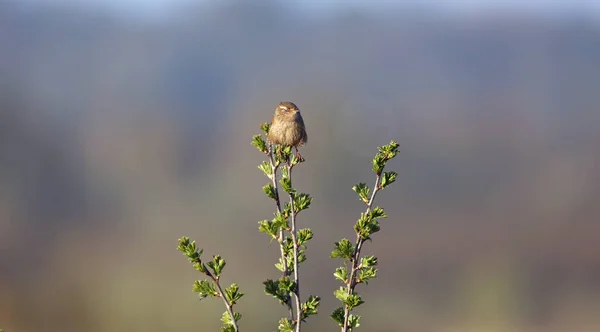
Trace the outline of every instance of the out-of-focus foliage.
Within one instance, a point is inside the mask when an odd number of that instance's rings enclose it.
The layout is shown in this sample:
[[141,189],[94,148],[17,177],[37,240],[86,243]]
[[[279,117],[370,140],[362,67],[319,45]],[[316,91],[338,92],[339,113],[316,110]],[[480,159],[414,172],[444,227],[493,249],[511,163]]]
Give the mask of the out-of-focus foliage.
[[[362,293],[370,302],[361,313],[361,329],[372,331],[600,331],[600,253],[597,249],[600,238],[600,130],[600,28],[598,22],[587,18],[548,19],[516,12],[467,16],[398,10],[360,12],[345,8],[314,16],[280,2],[221,1],[216,4],[193,5],[165,20],[139,21],[63,5],[24,6],[17,1],[0,2],[0,322],[6,331],[218,330],[218,322],[210,323],[223,309],[202,310],[207,325],[197,326],[199,312],[188,284],[195,277],[173,253],[173,241],[185,234],[197,240],[205,250],[227,256],[227,276],[244,275],[239,285],[252,300],[238,303],[246,331],[265,331],[283,307],[262,294],[264,273],[273,266],[253,258],[275,252],[256,229],[256,220],[271,219],[271,206],[260,191],[264,179],[256,169],[263,157],[247,144],[259,124],[269,121],[278,102],[291,99],[300,107],[311,139],[301,152],[308,162],[293,175],[299,192],[310,192],[315,201],[302,217],[315,234],[304,266],[305,294],[329,294],[339,283],[329,272],[337,268],[329,256],[331,243],[352,235],[351,228],[361,210],[351,186],[368,178],[372,146],[397,138],[403,149],[394,185],[378,201],[391,217],[365,254],[378,253],[379,278]],[[306,327],[316,331],[333,328],[327,315],[316,315]],[[336,307],[335,298],[323,296],[320,309],[327,313]]]

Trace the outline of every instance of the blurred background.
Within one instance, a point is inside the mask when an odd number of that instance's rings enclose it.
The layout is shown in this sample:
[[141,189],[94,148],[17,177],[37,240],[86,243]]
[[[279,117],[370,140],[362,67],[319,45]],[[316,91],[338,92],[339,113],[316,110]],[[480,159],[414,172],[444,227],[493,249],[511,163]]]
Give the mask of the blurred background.
[[303,296],[321,295],[320,314],[305,324],[306,331],[336,331],[329,315],[338,304],[331,293],[339,286],[331,274],[340,262],[328,259],[334,241],[353,235],[352,227],[363,207],[350,188],[357,182],[373,183],[370,161],[377,147],[397,139],[402,153],[388,166],[399,173],[397,183],[377,198],[390,216],[363,252],[380,257],[380,277],[359,291],[368,303],[359,308],[363,331],[476,331],[481,332],[600,331],[600,41],[600,5],[595,1],[246,1],[138,0],[84,1],[2,0],[0,8],[0,326],[8,332],[61,331],[218,331],[222,304],[215,300],[198,301],[190,286],[201,277],[176,249],[178,237],[188,236],[197,241],[207,257],[219,252],[227,261],[224,283],[238,282],[246,295],[240,303],[243,331],[272,331],[285,310],[263,292],[262,280],[278,276],[273,266],[279,251],[257,228],[257,221],[271,218],[275,206],[260,191],[267,180],[256,167],[265,157],[249,144],[261,123],[270,121],[277,102],[291,100],[301,108],[310,138],[302,153],[308,160],[294,172],[298,190],[313,194],[313,204],[298,220],[315,231],[302,272]]

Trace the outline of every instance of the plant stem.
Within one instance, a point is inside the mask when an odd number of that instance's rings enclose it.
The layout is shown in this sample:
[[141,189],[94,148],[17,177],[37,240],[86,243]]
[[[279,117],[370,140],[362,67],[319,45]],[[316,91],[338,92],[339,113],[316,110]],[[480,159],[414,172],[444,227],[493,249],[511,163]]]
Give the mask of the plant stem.
[[239,331],[235,317],[233,311],[232,306],[227,299],[220,285],[220,283],[218,279],[213,276],[209,272],[209,276],[213,281],[216,286],[220,296],[222,299],[226,307],[226,309],[231,318],[234,329],[236,332]]
[[[279,195],[277,179],[276,175],[279,165],[276,165],[274,157],[274,145],[269,143],[269,152],[268,154],[271,166],[272,174],[271,178],[275,191],[275,199],[277,211],[281,215],[281,205]],[[289,274],[286,255],[285,256],[284,243],[285,239],[283,229],[279,229],[279,238],[278,242],[280,246],[280,252],[282,261],[283,273],[284,276],[288,276]],[[289,315],[292,320],[294,319],[294,315],[291,303],[291,299],[288,299],[287,304],[289,312]]]
[[[360,256],[360,252],[365,241],[357,232],[357,237],[356,244],[353,257],[352,257],[350,262],[351,266],[351,271],[347,288],[347,294],[352,295],[357,284],[356,281],[356,274],[359,268]],[[366,214],[370,213],[373,204],[377,193],[380,189],[381,173],[378,173],[376,179],[375,184],[370,198],[367,204]],[[341,329],[342,332],[347,332],[351,329],[348,324],[349,320],[349,308],[346,304],[344,307],[344,321],[343,325]],[[383,172],[383,168],[381,171]]]
[[[291,219],[291,233],[293,244],[293,256],[294,260],[293,264],[294,268],[294,281],[296,286],[294,294],[295,295],[296,313],[296,332],[300,332],[302,319],[301,311],[300,290],[298,262],[298,243],[297,239],[296,218],[296,213],[294,203],[294,193],[290,191],[289,198],[290,196]],[[288,175],[291,180],[293,165],[288,164]]]

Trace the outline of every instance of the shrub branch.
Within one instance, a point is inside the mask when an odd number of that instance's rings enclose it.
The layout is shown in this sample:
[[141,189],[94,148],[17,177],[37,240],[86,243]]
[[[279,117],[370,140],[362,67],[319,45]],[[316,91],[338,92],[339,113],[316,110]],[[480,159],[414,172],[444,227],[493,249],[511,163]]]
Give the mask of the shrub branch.
[[[304,252],[308,240],[312,239],[312,229],[298,229],[297,218],[299,212],[308,208],[312,200],[310,195],[298,192],[292,185],[292,171],[294,167],[305,160],[298,154],[292,156],[292,147],[272,144],[265,142],[262,135],[254,135],[252,144],[268,156],[268,161],[263,162],[258,168],[272,181],[262,189],[267,196],[276,202],[277,211],[272,221],[264,220],[259,222],[259,230],[278,242],[280,247],[281,259],[276,266],[284,275],[278,280],[268,280],[264,281],[265,293],[274,297],[282,304],[286,304],[289,311],[289,318],[282,318],[279,322],[278,331],[283,332],[300,332],[302,324],[309,316],[317,314],[317,309],[321,299],[317,296],[310,296],[306,302],[301,302],[300,289],[299,265],[307,259]],[[289,202],[282,205],[279,188],[288,194]],[[269,132],[269,125],[264,123],[261,127],[265,134]],[[277,173],[278,169],[282,178],[277,182]]]
[[208,297],[220,297],[226,308],[226,312],[222,318],[224,325],[221,330],[224,332],[239,332],[237,321],[241,320],[241,314],[234,312],[233,305],[245,294],[240,292],[237,284],[233,284],[224,290],[223,289],[220,282],[220,276],[226,264],[225,260],[218,255],[214,255],[212,260],[206,263],[202,261],[201,257],[203,250],[196,247],[196,242],[192,241],[187,237],[183,237],[178,240],[179,246],[176,248],[180,251],[187,257],[195,269],[207,276],[210,280],[198,280],[193,283],[193,291],[197,293],[200,299]]
[[[257,167],[271,180],[262,189],[267,196],[275,201],[276,211],[272,220],[259,221],[259,231],[266,234],[278,243],[281,257],[275,266],[283,275],[277,280],[268,279],[263,283],[265,292],[287,307],[290,316],[279,319],[278,332],[301,332],[302,323],[310,316],[315,315],[320,304],[320,296],[309,295],[305,302],[301,302],[299,267],[306,259],[307,242],[314,236],[310,228],[298,228],[297,221],[298,214],[310,206],[313,198],[308,194],[298,192],[292,185],[292,171],[295,166],[305,161],[296,150],[296,155],[292,155],[292,147],[276,145],[266,142],[261,135],[254,135],[252,144],[269,157]],[[397,172],[384,172],[386,164],[398,154],[398,143],[392,141],[387,145],[380,147],[372,162],[376,178],[372,191],[365,183],[359,183],[352,188],[358,195],[359,199],[366,205],[366,209],[355,224],[356,240],[354,244],[347,238],[335,243],[331,258],[342,258],[345,264],[335,270],[334,276],[345,285],[334,291],[335,297],[343,303],[330,315],[341,328],[341,332],[349,332],[359,326],[360,316],[351,314],[352,310],[365,302],[356,291],[357,284],[366,283],[377,276],[377,258],[373,256],[361,256],[364,244],[372,235],[380,230],[379,219],[387,217],[383,209],[374,205],[377,194],[396,180]],[[242,316],[234,311],[234,306],[244,294],[235,283],[228,287],[222,288],[220,278],[226,264],[224,259],[215,254],[211,260],[203,261],[201,257],[203,250],[196,247],[196,242],[186,237],[181,237],[177,248],[188,258],[194,268],[205,275],[207,279],[194,281],[193,290],[202,299],[209,297],[220,297],[226,309],[221,318],[223,323],[222,332],[239,332],[238,323]],[[289,202],[282,204],[279,188],[288,194]],[[264,124],[260,127],[266,135],[269,130],[269,124]],[[278,172],[282,175],[278,182]]]
[[[295,299],[296,311],[296,332],[300,332],[301,328],[302,316],[301,312],[302,312],[300,297],[299,268],[298,253],[299,247],[297,237],[296,221],[296,217],[297,213],[294,204],[294,198],[295,192],[290,190],[289,196],[290,200],[291,230],[291,235],[293,243],[293,257],[294,261],[293,264],[295,288],[294,295]],[[293,165],[291,162],[287,164],[288,166],[288,175],[291,180],[292,174]]]
[[[280,165],[280,162],[275,160],[274,154],[274,144],[269,143],[268,155],[270,163],[271,169],[271,175],[269,176],[272,181],[273,186],[275,195],[274,200],[276,204],[277,213],[280,214],[282,213],[281,208],[277,178],[276,174],[278,169]],[[279,244],[283,271],[282,272],[284,278],[290,275],[288,268],[287,259],[285,251],[285,244],[286,240],[284,236],[284,229],[280,227],[277,241]],[[291,302],[291,299],[289,299],[285,302],[288,308],[289,314],[290,319],[294,320],[294,313]]]
[[359,183],[352,188],[358,195],[360,200],[366,205],[366,210],[355,224],[354,229],[356,233],[356,241],[353,246],[348,239],[343,239],[335,244],[334,250],[331,254],[331,258],[344,258],[344,266],[337,268],[333,275],[346,285],[333,293],[342,302],[342,306],[335,310],[331,316],[340,326],[342,332],[348,332],[359,326],[360,317],[349,313],[356,307],[364,303],[362,299],[356,292],[356,286],[361,283],[367,284],[370,279],[376,278],[377,270],[377,260],[376,256],[361,257],[361,253],[364,243],[371,239],[371,235],[379,231],[380,227],[378,219],[387,217],[382,208],[374,206],[375,198],[378,192],[382,190],[395,181],[397,173],[393,172],[384,172],[387,162],[398,154],[398,143],[391,140],[390,144],[378,148],[378,152],[373,160],[373,170],[377,176],[372,192],[365,183]]
[[[347,294],[351,295],[354,293],[356,285],[357,285],[356,274],[359,268],[360,256],[362,247],[366,239],[362,238],[359,233],[357,235],[356,244],[353,256],[350,262],[351,264],[351,272],[349,278],[350,281],[347,286]],[[371,196],[367,204],[366,214],[370,213],[376,194],[381,190],[380,185],[380,175],[377,175],[373,191]],[[345,332],[349,330],[348,322],[350,314],[350,308],[347,304],[344,308],[344,325],[341,331]]]

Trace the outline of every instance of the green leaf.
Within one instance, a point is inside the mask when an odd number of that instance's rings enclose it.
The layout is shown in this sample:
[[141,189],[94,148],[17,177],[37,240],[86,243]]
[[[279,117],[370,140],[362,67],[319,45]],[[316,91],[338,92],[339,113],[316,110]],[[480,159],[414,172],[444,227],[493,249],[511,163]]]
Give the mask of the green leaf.
[[[298,262],[299,264],[305,262],[307,258],[304,251],[303,250],[299,250],[298,255]],[[292,269],[289,271],[293,271],[293,267]]]
[[346,289],[344,287],[340,287],[338,290],[334,291],[334,296],[340,301],[344,304],[349,307],[350,311],[351,310],[365,302],[361,299],[360,295],[356,294],[348,294]]
[[268,235],[273,239],[271,240],[276,240],[278,236],[278,227],[273,222],[266,220],[264,220],[259,222],[259,231]]
[[354,227],[354,229],[359,236],[362,240],[366,240],[370,239],[370,236],[380,230],[379,222],[375,219],[371,219],[367,217],[363,217],[361,213],[361,218],[357,222]]
[[381,154],[377,154],[372,161],[373,166],[372,169],[377,175],[380,175],[384,168],[386,164],[386,160],[384,156]]
[[291,278],[287,277],[283,277],[276,281],[269,279],[262,283],[265,285],[265,293],[272,296],[278,300],[283,306],[289,300],[291,292],[295,289],[295,283],[289,279]]
[[282,178],[289,178],[289,168],[287,167],[282,167],[281,170],[281,174]]
[[369,212],[369,217],[372,219],[383,218],[387,218],[387,216],[383,209],[383,208],[376,206]]
[[334,273],[335,278],[345,283],[347,283],[349,274],[347,268],[345,267],[337,267]]
[[225,294],[227,299],[230,303],[232,305],[236,304],[239,300],[244,294],[245,293],[239,291],[239,286],[235,283],[225,289]]
[[361,215],[354,227],[354,230],[359,234],[360,238],[364,240],[369,239],[371,235],[379,231],[380,230],[380,226],[377,218],[386,218],[387,216],[382,208],[378,207],[374,207],[372,210],[367,213],[361,213]]
[[251,144],[257,148],[260,151],[264,153],[268,153],[268,149],[267,145],[262,136],[263,135],[254,135]]
[[183,237],[179,240],[179,244],[177,248],[180,251],[186,256],[187,256],[193,267],[197,270],[203,273],[207,273],[206,267],[203,263],[200,257],[202,256],[203,250],[196,247],[196,242],[194,241],[190,242],[190,239],[187,237]]
[[334,310],[332,314],[329,316],[336,322],[337,322],[340,327],[344,326],[343,325],[344,319],[344,308],[342,307],[338,307],[338,308]]
[[398,174],[395,172],[383,172],[381,179],[380,189],[384,189],[391,184],[394,183]]
[[194,241],[190,243],[190,239],[188,237],[184,237],[180,239],[179,240],[179,244],[177,248],[180,251],[186,256],[188,257],[191,262],[195,262],[199,260],[201,255],[204,251],[201,249],[197,249],[196,246],[196,242]]
[[357,315],[349,314],[349,318],[348,321],[350,328],[350,330],[352,330],[360,326],[359,322],[361,317]]
[[190,241],[189,237],[183,237],[178,240],[179,245],[178,246],[178,250],[183,251],[185,250],[182,248],[187,248],[188,244],[189,246]]
[[364,203],[368,203],[369,201],[370,190],[366,183],[359,183],[351,188],[358,194],[360,200],[364,202]]
[[280,332],[293,332],[294,330],[294,323],[288,318],[283,318],[279,321],[278,330]]
[[284,251],[286,255],[288,255],[292,256],[293,252],[293,240],[291,236],[287,236],[289,237],[286,237],[286,241],[284,247]]
[[197,261],[193,262],[193,268],[202,273],[207,274],[208,270],[207,270],[205,265],[203,264],[201,260],[198,259]]
[[231,326],[233,321],[232,318],[226,310],[222,315],[221,320],[223,323],[229,326],[230,324]]
[[334,295],[337,299],[343,303],[345,303],[349,295],[348,294],[346,289],[342,287],[340,287],[340,288],[334,291]]
[[280,290],[289,293],[295,292],[296,288],[296,283],[288,276],[284,276],[286,277],[281,277],[279,280],[279,286]]
[[278,281],[270,280],[272,279],[268,279],[262,283],[265,285],[265,293],[272,296],[277,297],[278,292],[279,288],[278,285]]
[[233,325],[225,325],[227,326],[222,326],[221,328],[221,332],[235,332],[235,329]]
[[352,294],[347,296],[345,303],[349,308],[351,310],[356,307],[364,303],[364,302],[358,294]]
[[290,157],[292,148],[289,146],[283,147],[279,145],[277,145],[275,149],[275,160],[279,162],[280,163],[286,163]]
[[380,175],[387,162],[388,161],[398,155],[399,153],[398,149],[399,145],[396,141],[391,141],[390,144],[384,146],[378,147],[378,152],[374,158],[372,162],[373,162],[373,166],[372,170],[375,171],[377,175]]
[[292,147],[290,146],[285,146],[282,150],[283,154],[288,156],[291,155],[292,149]]
[[274,184],[269,183],[262,187],[263,192],[270,198],[274,200],[277,199],[277,193],[273,185]]
[[334,249],[331,254],[330,258],[342,258],[350,260],[354,255],[354,246],[349,240],[344,238],[340,241],[334,243]]
[[282,178],[280,181],[281,185],[282,183],[282,188],[285,192],[290,193],[292,193],[296,191],[294,190],[296,189],[292,188],[292,182],[290,178],[288,177],[282,177]]
[[201,297],[208,297],[206,296],[214,297],[219,295],[212,282],[210,282],[207,280],[196,280],[193,285],[192,290],[197,293]]
[[[222,315],[221,320],[225,325],[229,326],[233,326],[233,322],[231,317],[227,311],[225,311]],[[236,322],[240,320],[242,316],[240,313],[234,312],[234,318]]]
[[353,295],[349,295],[345,302],[345,303],[350,309],[351,310],[356,307],[364,303],[364,302],[358,294],[351,294]]
[[303,247],[306,248],[306,242],[312,239],[313,237],[313,233],[311,229],[307,228],[306,229],[302,229],[298,230],[297,235],[297,237],[298,245]]
[[289,202],[286,202],[284,205],[282,212],[282,215],[286,218],[288,218],[291,214],[291,206]]
[[298,164],[301,161],[296,157],[298,156],[292,155],[290,157],[290,165],[294,166]]
[[388,160],[392,159],[400,153],[398,149],[399,147],[399,143],[396,143],[398,142],[392,140],[386,147],[386,157]]
[[[338,323],[338,326],[342,327],[344,322],[344,309],[343,307],[339,307],[332,313],[330,317],[336,322]],[[349,314],[348,325],[350,326],[350,330],[351,330],[360,326],[359,322],[360,318],[360,316]]]
[[214,273],[215,277],[218,279],[220,275],[226,264],[225,260],[222,259],[220,255],[214,255],[212,261],[207,262],[207,264],[211,269]]
[[368,281],[377,277],[377,269],[374,267],[366,267],[361,269],[360,268],[357,278],[356,282],[359,283],[363,283],[368,284]]
[[271,166],[267,161],[263,161],[258,167],[267,177],[271,178],[272,174],[273,174],[273,170]]
[[303,193],[296,193],[293,197],[294,202],[295,212],[299,212],[303,210],[308,209],[312,201],[312,197],[310,195]]
[[272,220],[273,226],[274,224],[277,228],[278,231],[281,227],[282,228],[286,230],[289,229],[289,223],[287,218],[283,216],[283,214],[276,212],[275,215],[274,219]]
[[[285,252],[286,256],[287,270],[288,272],[292,272],[293,270],[293,258],[290,257],[289,252]],[[282,260],[283,259],[279,258],[277,263],[273,265],[281,272],[285,272],[284,271]]]
[[389,144],[379,147],[378,148],[379,153],[382,154],[387,155],[396,153],[394,155],[388,158],[390,159],[394,157],[399,153],[398,148],[399,148],[399,144],[395,141],[391,140]]
[[270,124],[268,123],[264,123],[260,125],[261,130],[266,134],[268,134],[270,128]]
[[[294,246],[292,238],[288,236],[283,244],[284,253],[287,259],[287,269],[290,273],[294,271],[293,252],[293,246]],[[303,251],[299,249],[298,254],[298,262],[301,263],[305,261],[306,257]],[[281,257],[276,265],[275,265],[279,270],[283,272],[281,259]]]
[[376,257],[372,255],[370,256],[366,256],[361,258],[361,262],[359,266],[360,268],[377,266],[378,264],[378,262],[377,257]]
[[301,305],[302,313],[301,318],[303,321],[308,317],[312,315],[316,315],[318,312],[317,308],[320,304],[320,297],[316,296],[310,295],[307,301]]

